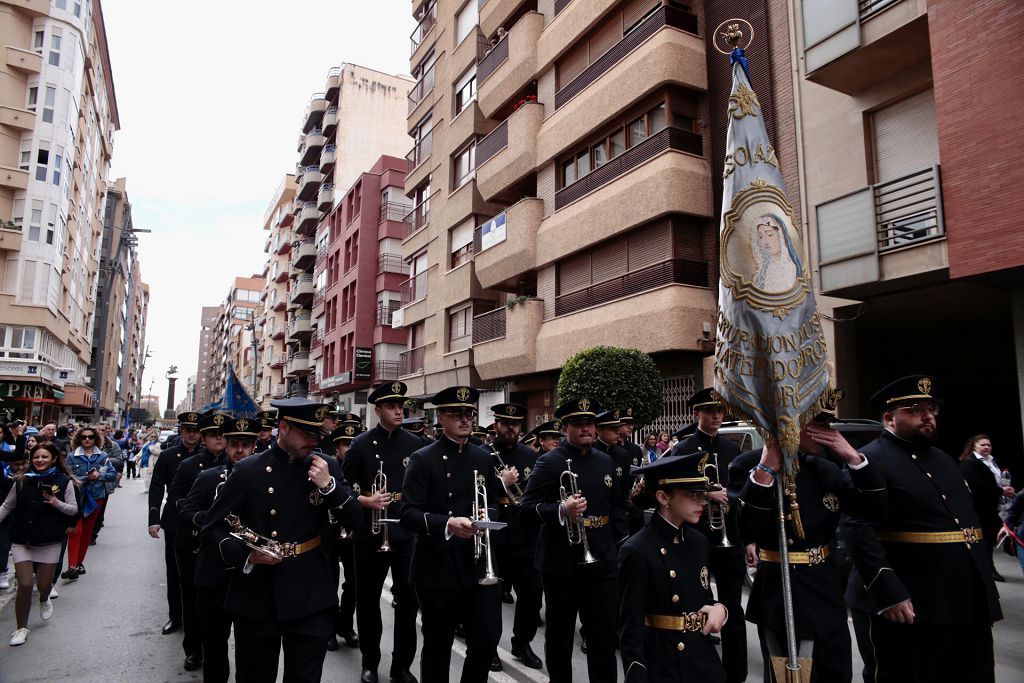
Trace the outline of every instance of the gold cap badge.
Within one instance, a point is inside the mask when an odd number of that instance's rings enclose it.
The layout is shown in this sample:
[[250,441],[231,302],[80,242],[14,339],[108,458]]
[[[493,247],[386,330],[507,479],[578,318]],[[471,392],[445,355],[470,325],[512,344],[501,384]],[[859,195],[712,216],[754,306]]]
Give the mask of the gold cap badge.
[[932,380],[927,377],[922,377],[919,381],[917,386],[921,393],[931,396]]
[[461,387],[457,390],[456,395],[459,401],[466,402],[469,398],[471,393],[469,388],[465,387]]

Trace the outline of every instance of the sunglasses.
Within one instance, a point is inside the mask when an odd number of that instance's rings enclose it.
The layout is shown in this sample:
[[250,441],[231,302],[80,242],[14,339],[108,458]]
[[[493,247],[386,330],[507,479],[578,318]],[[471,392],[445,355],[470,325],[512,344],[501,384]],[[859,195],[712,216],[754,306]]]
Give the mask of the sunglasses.
[[94,440],[96,439],[96,435],[92,434],[82,434],[84,435],[80,435],[80,439],[84,440],[87,439]]

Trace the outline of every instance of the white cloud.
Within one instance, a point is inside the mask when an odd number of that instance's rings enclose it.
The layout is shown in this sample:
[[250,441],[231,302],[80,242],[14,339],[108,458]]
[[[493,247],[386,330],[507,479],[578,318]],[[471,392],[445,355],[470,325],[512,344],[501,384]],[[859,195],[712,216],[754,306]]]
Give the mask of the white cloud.
[[415,25],[408,1],[300,0],[281,4],[214,0],[155,4],[136,0],[104,0],[103,8],[121,125],[115,141],[112,177],[126,176],[135,227],[154,231],[139,237],[143,278],[151,287],[146,343],[152,349],[141,387],[166,397],[165,371],[171,364],[179,366],[178,399],[196,368],[201,307],[221,304],[234,278],[261,272],[264,264],[262,218],[282,177],[294,169],[301,115],[310,96],[323,88],[330,67],[352,62],[388,73],[408,73],[409,37]]

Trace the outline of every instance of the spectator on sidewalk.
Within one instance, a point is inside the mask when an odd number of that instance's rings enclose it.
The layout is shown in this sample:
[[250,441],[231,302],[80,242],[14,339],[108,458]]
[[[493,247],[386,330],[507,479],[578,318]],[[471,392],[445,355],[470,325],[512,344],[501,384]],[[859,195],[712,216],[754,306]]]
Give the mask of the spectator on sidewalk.
[[83,497],[82,515],[68,541],[68,568],[60,577],[69,580],[75,580],[85,573],[84,562],[99,512],[104,508],[108,497],[106,484],[116,481],[117,474],[107,455],[97,444],[99,433],[94,427],[83,427],[76,433],[72,444],[74,451],[68,459],[68,465],[73,475],[81,482]]
[[[124,455],[119,445],[110,435],[110,426],[105,423],[100,423],[97,428],[101,438],[100,448],[105,452],[116,473],[116,479],[110,482],[105,482],[108,504],[110,496],[121,486],[120,482],[124,468]],[[98,535],[104,524],[106,509],[106,504],[97,511],[98,515],[90,541],[90,545],[95,545]]]
[[[28,459],[23,447],[20,451],[11,452],[10,458],[19,458],[3,463],[0,478],[0,501],[5,500],[8,494],[13,487],[15,476],[22,474],[28,468]],[[10,532],[11,524],[11,519],[5,519],[0,524],[0,589],[10,589],[9,561],[12,544]]]
[[[990,554],[994,551],[996,537],[1002,526],[1002,520],[999,514],[1003,497],[1013,497],[1014,491],[1008,486],[1004,486],[1001,480],[1002,470],[992,457],[992,442],[987,434],[976,434],[968,440],[960,456],[959,468],[972,493],[973,506],[979,517],[984,540]],[[1005,580],[993,566],[993,577],[997,582]]]
[[144,479],[144,488],[143,493],[148,493],[150,482],[155,465],[161,451],[161,446],[159,442],[159,434],[154,430],[149,433],[146,441],[141,448],[141,456],[140,465]]
[[51,444],[42,444],[31,451],[31,464],[27,471],[15,477],[14,485],[0,506],[0,522],[9,517],[12,521],[11,532],[18,589],[15,602],[16,628],[9,643],[13,646],[24,644],[29,633],[28,624],[34,571],[39,597],[41,616],[44,621],[52,616],[53,608],[50,593],[65,531],[74,520],[78,510],[74,479],[59,450]]

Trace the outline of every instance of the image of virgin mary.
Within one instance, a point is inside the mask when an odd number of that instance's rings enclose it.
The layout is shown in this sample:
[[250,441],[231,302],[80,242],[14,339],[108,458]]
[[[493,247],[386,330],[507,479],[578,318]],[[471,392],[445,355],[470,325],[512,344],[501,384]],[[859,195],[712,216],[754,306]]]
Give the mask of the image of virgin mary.
[[780,293],[790,291],[795,285],[800,268],[799,261],[783,223],[776,215],[766,214],[758,218],[751,236],[751,248],[756,269],[752,281],[757,288],[767,293]]

